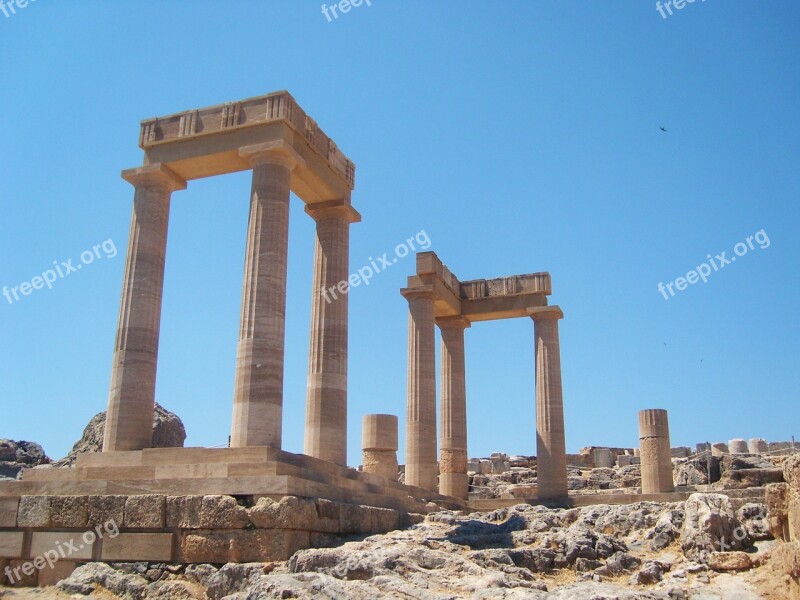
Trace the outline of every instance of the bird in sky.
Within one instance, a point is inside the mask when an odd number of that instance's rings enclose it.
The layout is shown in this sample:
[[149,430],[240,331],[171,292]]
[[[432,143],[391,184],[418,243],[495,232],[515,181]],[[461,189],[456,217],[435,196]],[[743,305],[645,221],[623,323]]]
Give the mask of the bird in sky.
[[663,132],[667,132],[667,129],[665,127],[661,126],[660,125],[660,130]]

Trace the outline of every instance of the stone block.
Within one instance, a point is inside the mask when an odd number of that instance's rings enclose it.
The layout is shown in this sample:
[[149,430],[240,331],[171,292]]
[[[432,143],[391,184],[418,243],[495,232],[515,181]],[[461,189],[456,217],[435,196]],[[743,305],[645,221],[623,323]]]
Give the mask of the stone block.
[[229,496],[215,495],[203,496],[201,508],[200,521],[201,528],[206,529],[237,529],[246,527],[250,522],[247,511],[244,507],[239,506],[235,498]]
[[751,438],[748,442],[748,447],[749,453],[754,454],[765,454],[769,452],[769,447],[767,442],[762,438]]
[[0,532],[0,558],[9,559],[23,558],[24,554],[24,532]]
[[96,534],[92,531],[85,532],[34,532],[32,536],[31,557],[44,556],[49,552],[57,551],[59,556],[69,560],[86,561],[91,560]]
[[751,559],[747,553],[740,551],[732,552],[712,552],[708,558],[708,567],[713,570],[718,572],[727,571],[741,571],[750,569],[752,565]]
[[124,519],[126,496],[90,496],[88,499],[88,526],[103,525],[109,523],[113,523],[118,527],[124,523]]
[[467,468],[468,472],[479,473],[481,468],[480,460],[470,459],[467,464]]
[[310,531],[319,531],[319,518],[316,504],[314,500],[288,496],[277,502],[268,498],[261,498],[249,512],[249,519],[257,528],[268,529],[296,529]]
[[75,528],[84,528],[88,526],[88,497],[84,496],[54,496],[51,500],[51,509],[52,527]]
[[183,563],[210,564],[284,561],[289,559],[296,551],[310,547],[310,532],[279,530],[201,530],[182,532],[180,543],[180,556],[178,560]]
[[371,533],[385,533],[399,529],[400,523],[400,513],[394,510],[388,509],[370,507],[371,517]]
[[125,502],[123,527],[128,528],[153,529],[159,529],[165,527],[166,500],[165,496],[157,495],[133,495],[126,498]]
[[108,537],[103,540],[101,556],[103,561],[136,561],[159,562],[172,562],[173,534],[169,533],[165,534],[147,533],[122,533],[114,537]]
[[316,530],[323,533],[341,533],[341,504],[325,499],[314,499],[317,513],[317,523]]
[[60,560],[54,563],[52,567],[47,567],[39,571],[38,582],[38,587],[50,587],[67,578],[74,572],[78,565],[75,561]]
[[789,507],[788,514],[789,541],[796,541],[800,540],[800,499],[796,498],[792,500],[792,501]]
[[19,505],[19,498],[9,497],[0,498],[0,527],[13,528],[17,526],[17,516]]
[[595,467],[602,468],[612,468],[614,465],[614,456],[610,448],[595,448],[593,452]]
[[9,587],[19,588],[36,587],[38,582],[38,577],[39,573],[30,561],[24,560],[11,560],[8,564],[9,571],[12,575],[8,583]]
[[20,500],[17,519],[17,526],[22,527],[41,528],[50,527],[52,523],[51,512],[51,498],[46,496],[23,496]]
[[200,518],[203,499],[203,496],[169,496],[166,501],[166,515],[167,527],[171,528],[190,529],[200,529]]
[[351,504],[340,504],[340,531],[344,534],[367,534],[371,532],[372,526],[372,518],[371,513],[368,507]]

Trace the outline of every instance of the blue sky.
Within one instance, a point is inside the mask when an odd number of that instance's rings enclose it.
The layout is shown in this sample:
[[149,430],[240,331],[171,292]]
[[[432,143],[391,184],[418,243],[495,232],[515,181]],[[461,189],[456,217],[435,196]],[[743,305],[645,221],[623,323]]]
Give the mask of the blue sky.
[[[519,1],[496,3],[373,0],[328,23],[319,3],[302,0],[172,1],[38,0],[0,20],[0,123],[0,286],[13,287],[110,239],[119,253],[102,258],[13,304],[0,298],[0,437],[39,441],[53,458],[65,454],[91,416],[105,409],[133,191],[118,172],[141,164],[137,123],[147,118],[286,89],[358,165],[353,202],[364,221],[352,227],[351,266],[358,267],[424,229],[442,260],[463,280],[542,271],[553,274],[553,302],[565,310],[561,328],[567,444],[572,453],[587,445],[635,446],[638,409],[668,408],[674,445],[752,436],[784,441],[798,432],[798,312],[800,97],[798,3],[712,0],[690,4],[663,20],[653,2]],[[224,445],[229,434],[249,192],[249,173],[198,181],[173,196],[162,323],[157,401],[182,416],[193,446]],[[533,327],[527,319],[477,324],[467,332],[467,381],[470,454],[535,453]],[[360,417],[373,412],[398,413],[404,438],[407,304],[399,292],[415,263],[408,257],[350,294],[349,463],[360,463]],[[298,198],[292,198],[284,414],[284,449],[302,452],[314,229]],[[763,229],[768,242],[666,301],[656,286],[672,281]]]

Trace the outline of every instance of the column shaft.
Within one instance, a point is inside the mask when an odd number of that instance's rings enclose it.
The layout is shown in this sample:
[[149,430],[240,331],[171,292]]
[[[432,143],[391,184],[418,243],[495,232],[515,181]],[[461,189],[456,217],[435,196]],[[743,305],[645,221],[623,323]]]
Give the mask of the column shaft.
[[185,189],[186,183],[167,168],[159,165],[125,171],[122,176],[135,186],[135,192],[112,371],[103,451],[139,450],[151,447],[157,364],[166,248],[171,194],[174,190]]
[[557,306],[532,314],[534,321],[536,376],[537,464],[538,497],[543,499],[567,497],[567,478],[564,421],[558,320],[562,315]]
[[406,484],[434,491],[437,487],[438,463],[437,464],[435,362],[435,332],[433,296],[431,291],[405,291],[409,304],[407,403],[406,464],[405,480]]
[[346,466],[347,450],[347,370],[348,348],[348,294],[336,288],[342,282],[347,282],[349,267],[349,225],[361,218],[344,200],[307,207],[306,212],[316,220],[316,238],[312,292],[312,303],[304,453],[310,456]]
[[252,157],[253,167],[251,201],[246,250],[240,331],[237,358],[231,443],[232,447],[261,446],[281,447],[284,361],[285,317],[291,162],[281,155],[266,153]]
[[642,494],[648,494],[668,493],[674,491],[669,428],[667,411],[663,409],[648,409],[639,412],[639,434],[642,481]]
[[464,332],[469,323],[462,318],[438,320],[441,333],[441,437],[439,490],[441,494],[466,499],[468,495],[466,397]]

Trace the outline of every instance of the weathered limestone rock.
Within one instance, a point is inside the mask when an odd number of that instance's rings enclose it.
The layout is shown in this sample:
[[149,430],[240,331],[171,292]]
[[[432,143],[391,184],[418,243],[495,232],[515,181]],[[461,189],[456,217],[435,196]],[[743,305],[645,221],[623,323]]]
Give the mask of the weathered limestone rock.
[[790,489],[788,483],[774,483],[766,486],[765,491],[765,503],[767,510],[770,531],[776,540],[789,541],[788,517],[790,496]]
[[250,522],[247,511],[244,507],[240,506],[233,497],[229,496],[210,495],[203,497],[200,514],[200,527],[204,529],[237,529],[246,527]]
[[125,502],[124,527],[129,528],[161,528],[165,526],[166,497],[159,495],[136,495],[127,497]]
[[[151,447],[156,448],[183,447],[186,437],[185,428],[180,418],[157,403],[153,412],[153,426]],[[103,441],[106,422],[106,412],[101,412],[94,416],[86,426],[81,437],[74,445],[66,457],[54,463],[54,466],[59,467],[73,466],[78,455],[85,453],[101,452],[103,448]]]
[[736,511],[737,518],[746,531],[751,540],[756,541],[772,539],[774,537],[771,531],[768,516],[768,510],[766,504],[754,503],[746,503]]
[[[317,511],[317,506],[314,500],[294,497],[284,497],[278,502],[268,498],[262,498],[258,500],[257,504],[248,511],[249,519],[257,528],[268,529],[299,529],[323,531],[331,531],[327,529],[317,529],[319,518]],[[338,513],[336,527],[332,532],[338,532]]]
[[51,460],[45,453],[42,447],[38,444],[31,442],[0,439],[0,479],[4,478],[17,479],[23,469],[50,464]]
[[123,573],[103,563],[89,563],[78,568],[66,579],[60,582],[55,586],[60,590],[71,595],[89,595],[96,591],[107,590],[116,596],[138,600],[146,597],[148,581],[139,575]]
[[166,498],[166,523],[168,528],[195,529],[199,529],[201,525],[200,517],[203,503],[203,496],[171,496]]
[[800,454],[796,454],[785,458],[783,465],[783,473],[784,479],[789,485],[792,494],[796,496],[800,496]]
[[[206,573],[206,577],[204,582],[207,587],[207,596],[212,600],[220,600],[225,597],[230,596],[238,592],[246,590],[259,576],[267,574],[270,570],[262,563],[247,563],[243,564],[228,564],[210,574]],[[208,565],[196,565],[196,567],[208,567]],[[187,570],[187,576],[189,571],[190,566]]]
[[754,454],[765,454],[769,452],[768,442],[762,438],[751,438],[748,443],[748,449],[749,453]]
[[88,497],[82,496],[54,496],[51,500],[51,514],[53,527],[69,528],[82,528],[87,527],[89,518]]
[[88,525],[93,526],[114,523],[118,526],[122,525],[124,521],[124,517],[126,500],[126,496],[90,496],[88,499]]
[[51,497],[45,496],[23,496],[20,500],[18,512],[17,523],[18,527],[44,528],[52,526],[51,503]]
[[288,560],[297,550],[310,547],[310,533],[306,531],[256,529],[252,530],[237,529],[233,530],[207,530],[202,529],[183,533],[180,542],[180,561],[188,563],[205,563],[218,564],[232,562],[242,563],[253,562],[264,562]]
[[738,439],[731,439],[728,444],[729,452],[732,454],[748,454],[748,445],[746,440],[737,438]]
[[685,504],[685,518],[681,535],[681,545],[684,555],[690,559],[705,562],[711,552],[725,550],[739,550],[747,548],[752,544],[746,532],[737,519],[728,497],[720,494],[703,494],[697,493],[691,495]]
[[789,540],[800,540],[800,498],[796,497],[791,502],[788,513],[788,518]]
[[733,552],[714,552],[709,555],[707,563],[710,569],[720,572],[725,571],[738,571],[747,570],[752,567],[751,559],[747,553],[739,551]]

